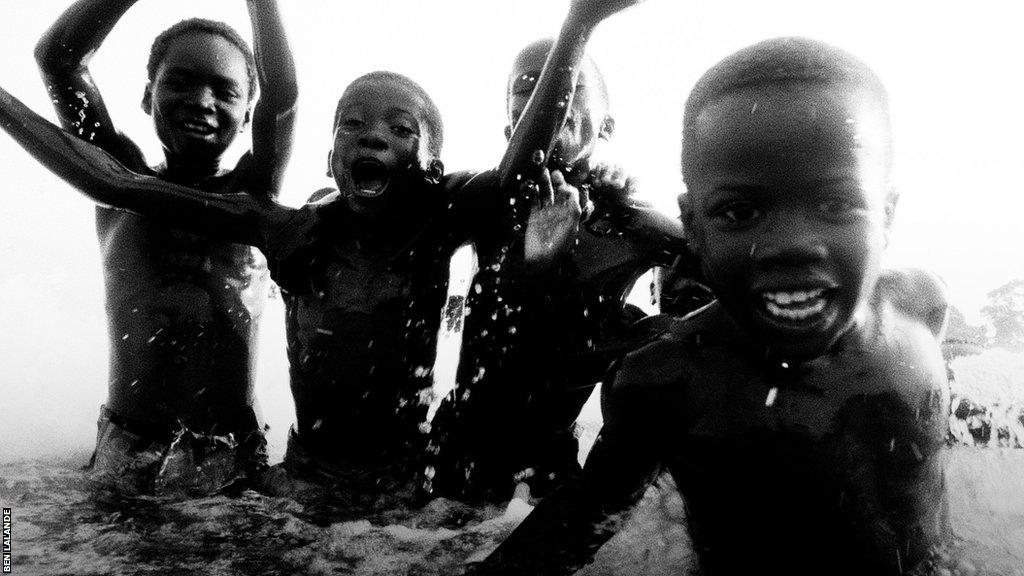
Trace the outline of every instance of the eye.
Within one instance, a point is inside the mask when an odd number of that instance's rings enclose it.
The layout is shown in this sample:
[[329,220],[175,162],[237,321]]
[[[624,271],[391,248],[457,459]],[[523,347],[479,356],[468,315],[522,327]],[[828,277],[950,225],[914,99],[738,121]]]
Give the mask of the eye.
[[714,210],[711,215],[714,220],[725,227],[730,228],[740,228],[751,225],[759,219],[762,213],[760,209],[754,203],[748,202],[731,202]]
[[354,117],[349,117],[343,119],[340,124],[343,127],[349,129],[357,129],[363,126],[364,122],[360,118]]
[[170,89],[176,91],[181,91],[187,89],[187,82],[184,78],[173,76],[168,76],[170,77],[165,77],[161,83],[165,88]]
[[219,99],[229,101],[233,101],[238,99],[242,96],[237,90],[231,89],[222,89],[217,89],[216,94]]
[[417,132],[412,128],[408,126],[400,124],[392,125],[391,129],[394,134],[403,138],[412,136],[417,135]]
[[863,204],[847,197],[842,197],[836,196],[824,200],[819,204],[818,208],[821,213],[827,217],[832,218],[841,219],[853,217],[864,207]]

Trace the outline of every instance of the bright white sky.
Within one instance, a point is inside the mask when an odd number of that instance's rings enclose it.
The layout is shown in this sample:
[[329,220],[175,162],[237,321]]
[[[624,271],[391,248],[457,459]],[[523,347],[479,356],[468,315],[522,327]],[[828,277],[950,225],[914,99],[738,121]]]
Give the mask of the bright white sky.
[[[992,0],[980,2],[759,0],[653,0],[605,23],[591,42],[591,52],[607,76],[619,133],[602,154],[638,174],[648,198],[671,213],[681,186],[678,163],[682,103],[690,86],[706,68],[733,51],[758,40],[781,35],[807,35],[844,47],[874,66],[890,89],[897,132],[897,183],[903,195],[890,252],[891,262],[933,269],[947,280],[953,301],[975,319],[986,292],[1014,278],[1024,278],[1024,258],[1019,257],[1024,188],[1017,173],[1024,162],[1021,57],[1024,47],[1018,3]],[[444,158],[449,169],[481,169],[495,165],[503,150],[505,76],[514,54],[525,43],[558,32],[568,0],[377,0],[359,3],[340,0],[279,0],[298,67],[301,95],[297,141],[282,200],[296,206],[323,184],[333,107],[345,84],[366,71],[388,68],[414,77],[436,98],[447,127]],[[90,203],[42,169],[4,134],[0,134],[0,163],[5,185],[0,231],[0,458],[85,451],[94,443],[96,410],[106,394],[106,336],[98,252]],[[117,125],[143,146],[154,164],[162,158],[150,124],[139,108],[149,44],[160,31],[182,18],[197,15],[224,20],[250,35],[244,0],[141,0],[118,25],[91,66]],[[7,0],[0,5],[0,84],[44,115],[54,118],[32,58],[34,42],[71,0]],[[282,437],[292,417],[284,350],[281,302],[270,301],[264,320],[259,395],[272,430],[273,449],[283,450]]]

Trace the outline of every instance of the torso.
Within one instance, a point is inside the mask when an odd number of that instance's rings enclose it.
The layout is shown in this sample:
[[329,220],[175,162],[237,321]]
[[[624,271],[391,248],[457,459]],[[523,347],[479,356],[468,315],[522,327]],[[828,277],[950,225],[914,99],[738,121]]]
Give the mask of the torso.
[[[219,434],[249,432],[256,426],[253,414],[253,391],[256,334],[270,281],[265,259],[258,251],[247,246],[212,240],[163,226],[123,211],[97,208],[97,227],[105,276],[106,297],[111,351],[109,408],[123,417],[152,423],[158,427],[176,427],[179,422],[198,432]],[[210,180],[208,189],[215,190],[222,177]]]
[[[440,202],[418,214],[419,229],[402,242],[384,246],[349,230],[343,214],[305,216],[310,240],[273,265],[285,294],[291,385],[296,404],[297,428],[304,447],[319,458],[335,464],[361,466],[383,464],[420,452],[425,438],[418,430],[427,409],[419,400],[420,389],[430,386],[437,332],[447,289],[448,261],[461,239],[451,234],[444,203]],[[308,205],[303,211],[317,212]]]
[[673,474],[686,501],[694,540],[710,574],[776,571],[816,573],[896,573],[921,559],[942,533],[942,471],[938,452],[944,441],[947,403],[944,367],[933,335],[921,324],[887,309],[880,313],[871,337],[809,362],[785,368],[754,350],[739,352],[723,312],[714,304],[672,339],[646,349],[642,355],[674,356],[678,359],[661,363],[643,397],[652,399],[647,409],[658,413],[661,459]]

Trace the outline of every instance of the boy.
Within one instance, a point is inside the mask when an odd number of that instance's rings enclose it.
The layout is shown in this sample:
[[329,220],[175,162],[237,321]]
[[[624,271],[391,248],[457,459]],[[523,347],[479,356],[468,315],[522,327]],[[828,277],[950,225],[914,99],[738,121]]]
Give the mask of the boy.
[[[619,167],[593,164],[593,156],[601,141],[611,139],[616,124],[609,112],[608,92],[604,77],[591,58],[585,58],[567,119],[559,132],[548,163],[593,202],[580,232],[572,222],[575,247],[528,274],[484,267],[475,280],[479,290],[470,293],[458,399],[440,412],[436,427],[439,475],[435,484],[441,492],[499,500],[507,498],[518,478],[527,477],[535,497],[543,494],[578,471],[578,444],[572,424],[612,359],[649,340],[646,330],[632,331],[628,328],[644,314],[624,301],[637,278],[653,266],[670,264],[683,249],[681,223],[637,201],[635,183]],[[506,96],[509,138],[529,100],[554,42],[542,38],[519,51],[509,75]]]
[[573,572],[614,530],[616,514],[629,508],[661,464],[671,471],[686,502],[695,551],[705,574],[900,574],[918,564],[945,534],[942,469],[938,458],[945,436],[948,398],[935,323],[890,300],[879,264],[897,199],[889,185],[891,150],[887,100],[881,82],[862,62],[831,46],[803,39],[777,39],[756,44],[723,60],[702,77],[688,99],[685,112],[683,173],[689,192],[681,198],[684,228],[717,301],[677,323],[667,337],[627,356],[611,373],[602,399],[606,425],[586,464],[582,479],[545,500],[482,566],[477,573],[556,574]]
[[[267,287],[266,261],[248,246],[208,240],[123,211],[98,207],[96,220],[105,277],[110,355],[109,397],[101,410],[96,450],[91,463],[93,477],[132,492],[213,492],[266,464],[265,441],[253,394],[256,336]],[[115,127],[88,69],[89,61],[118,20],[136,0],[78,0],[45,33],[36,47],[36,57],[62,126],[71,133],[98,146],[131,171],[171,182],[223,194],[243,190],[262,199],[276,196],[289,154],[296,96],[294,69],[274,0],[247,0],[256,40],[256,60],[239,34],[223,23],[197,19],[182,21],[158,36],[151,49],[142,103],[164,148],[165,162],[154,169],[147,166],[139,147]],[[252,147],[232,171],[220,168],[222,154],[252,121]],[[263,92],[254,110],[257,82]]]
[[[289,475],[321,480],[324,485],[345,483],[345,498],[403,497],[410,465],[422,451],[420,425],[426,408],[421,398],[441,308],[450,252],[470,237],[486,252],[502,242],[508,223],[509,198],[495,191],[499,179],[503,190],[539,181],[542,194],[534,212],[579,210],[573,189],[534,160],[546,156],[566,111],[556,103],[571,99],[585,41],[598,22],[637,1],[602,2],[574,0],[562,36],[545,68],[545,74],[497,172],[468,179],[444,178],[439,156],[443,138],[440,117],[426,93],[409,79],[393,73],[372,73],[354,81],[339,100],[329,167],[339,189],[298,210],[245,194],[208,194],[138,176],[86,146],[69,140],[8,96],[0,109],[5,129],[50,168],[97,201],[186,226],[199,233],[256,246],[268,255],[272,274],[286,295],[290,368],[298,421],[284,466]],[[271,478],[272,489],[291,490],[289,478]]]

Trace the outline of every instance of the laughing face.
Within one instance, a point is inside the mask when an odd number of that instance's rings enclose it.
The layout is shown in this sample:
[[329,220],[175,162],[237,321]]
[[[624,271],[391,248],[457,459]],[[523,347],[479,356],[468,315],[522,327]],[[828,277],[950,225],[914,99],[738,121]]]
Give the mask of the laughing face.
[[198,32],[183,35],[173,40],[144,94],[143,109],[152,116],[157,133],[169,158],[201,162],[216,162],[247,124],[250,116],[249,82],[245,59],[240,50],[219,35]]
[[[590,170],[589,162],[599,139],[609,139],[614,125],[608,114],[608,103],[600,87],[599,72],[592,62],[587,58],[580,72],[570,111],[556,141],[552,154],[551,164],[562,169],[571,168],[584,175]],[[518,123],[535,88],[551,47],[551,42],[538,42],[524,49],[516,59],[508,84],[508,117],[510,124],[506,129],[506,136],[511,137],[512,128]]]
[[380,79],[365,79],[347,89],[339,104],[334,137],[334,145],[330,157],[330,169],[339,189],[353,210],[360,213],[374,213],[380,211],[398,192],[393,185],[397,178],[412,171],[421,172],[426,170],[429,160],[427,149],[428,134],[424,117],[425,104],[420,96],[402,85]]
[[874,101],[866,94],[840,87],[799,84],[786,86],[758,86],[737,91],[711,102],[699,112],[689,153],[693,154],[683,221],[710,285],[731,317],[777,354],[796,359],[818,356],[857,324],[873,291],[895,201],[887,184],[888,148],[885,125]]

